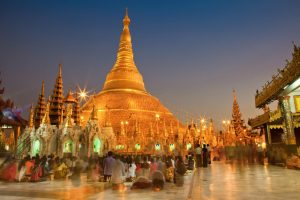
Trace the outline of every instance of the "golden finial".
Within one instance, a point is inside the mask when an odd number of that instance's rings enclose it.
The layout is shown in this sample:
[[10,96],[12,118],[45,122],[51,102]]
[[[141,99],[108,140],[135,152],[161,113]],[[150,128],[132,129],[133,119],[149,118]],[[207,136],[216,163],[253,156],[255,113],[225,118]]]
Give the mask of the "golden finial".
[[128,10],[126,7],[125,14],[123,21],[123,25],[125,26],[128,26],[130,23],[130,19],[128,15]]

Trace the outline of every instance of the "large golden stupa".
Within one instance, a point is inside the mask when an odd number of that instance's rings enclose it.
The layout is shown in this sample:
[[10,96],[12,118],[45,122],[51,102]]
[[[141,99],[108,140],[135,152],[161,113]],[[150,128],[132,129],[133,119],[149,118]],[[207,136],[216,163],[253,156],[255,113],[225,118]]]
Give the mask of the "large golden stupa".
[[135,64],[132,47],[130,31],[129,28],[130,20],[126,9],[126,13],[123,22],[124,27],[120,38],[120,42],[116,61],[113,67],[107,76],[102,90],[97,94],[91,97],[83,106],[81,110],[81,118],[85,124],[86,123],[94,107],[97,111],[97,116],[101,127],[107,126],[111,126],[116,136],[120,138],[123,134],[127,139],[131,138],[136,141],[139,140],[147,141],[152,138],[153,140],[161,138],[166,139],[165,143],[173,141],[178,139],[180,130],[184,130],[182,125],[173,115],[157,98],[153,96],[146,90],[142,76]]

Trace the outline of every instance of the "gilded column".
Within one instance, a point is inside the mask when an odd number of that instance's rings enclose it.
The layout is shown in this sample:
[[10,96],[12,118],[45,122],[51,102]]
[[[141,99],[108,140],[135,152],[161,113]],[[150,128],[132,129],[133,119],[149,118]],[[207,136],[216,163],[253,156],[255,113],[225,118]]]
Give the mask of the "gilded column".
[[296,144],[295,136],[294,132],[293,119],[289,101],[290,96],[282,96],[284,97],[280,97],[279,101],[281,112],[283,116],[284,121],[283,124],[284,135],[283,136],[283,141],[287,144]]

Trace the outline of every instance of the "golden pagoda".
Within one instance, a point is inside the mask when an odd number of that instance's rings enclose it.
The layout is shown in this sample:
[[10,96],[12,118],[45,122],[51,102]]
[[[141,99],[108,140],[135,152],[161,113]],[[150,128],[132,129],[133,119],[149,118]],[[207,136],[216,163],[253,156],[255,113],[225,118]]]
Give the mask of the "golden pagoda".
[[[94,106],[98,113],[97,114],[99,120],[100,126],[112,126],[114,133],[117,137],[123,135],[124,129],[128,140],[132,139],[135,141],[129,142],[127,140],[127,144],[136,145],[140,145],[135,143],[143,138],[143,142],[152,141],[156,144],[156,140],[171,133],[171,127],[166,125],[178,124],[178,121],[173,115],[157,98],[153,96],[146,90],[142,76],[135,64],[131,40],[131,36],[129,28],[130,20],[127,10],[123,21],[123,30],[120,39],[119,47],[116,61],[110,72],[108,73],[102,90],[97,94],[93,95],[81,108],[81,117],[84,125],[87,121]],[[184,128],[179,122],[178,130],[172,131],[174,135],[178,136],[180,129]],[[155,129],[154,134],[152,125],[154,125]]]

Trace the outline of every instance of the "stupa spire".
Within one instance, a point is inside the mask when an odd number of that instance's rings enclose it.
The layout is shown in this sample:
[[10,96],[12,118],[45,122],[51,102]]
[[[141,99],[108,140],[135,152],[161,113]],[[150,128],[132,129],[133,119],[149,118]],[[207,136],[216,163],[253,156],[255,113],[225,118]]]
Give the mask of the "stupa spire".
[[35,109],[35,121],[34,119],[35,128],[38,128],[40,124],[42,121],[43,115],[44,117],[46,107],[44,87],[44,81],[42,81],[41,91],[39,97],[36,108]]
[[125,90],[123,89],[136,90],[146,92],[144,85],[143,78],[135,65],[133,52],[131,40],[131,36],[129,28],[130,21],[131,21],[128,15],[128,10],[126,9],[125,15],[123,19],[123,30],[120,37],[119,47],[115,64],[110,72],[107,76],[104,84],[103,91],[114,90]]

